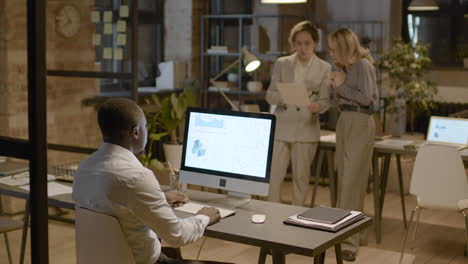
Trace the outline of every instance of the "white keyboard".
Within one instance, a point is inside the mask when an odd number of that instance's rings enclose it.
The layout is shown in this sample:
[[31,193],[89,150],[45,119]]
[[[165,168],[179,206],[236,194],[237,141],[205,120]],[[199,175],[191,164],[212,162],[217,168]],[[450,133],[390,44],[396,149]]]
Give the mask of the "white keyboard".
[[197,214],[198,211],[204,207],[213,207],[219,210],[222,219],[233,214],[235,214],[235,211],[230,209],[223,208],[212,204],[206,204],[198,202],[194,202],[192,201],[187,203],[182,206],[174,208],[175,210],[179,211],[193,214]]

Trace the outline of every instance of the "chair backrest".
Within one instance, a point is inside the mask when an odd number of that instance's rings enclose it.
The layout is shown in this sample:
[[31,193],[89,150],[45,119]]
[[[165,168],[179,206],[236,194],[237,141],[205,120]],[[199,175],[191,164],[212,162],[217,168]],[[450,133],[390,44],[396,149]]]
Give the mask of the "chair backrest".
[[417,196],[419,206],[430,208],[435,208],[458,209],[457,204],[459,200],[468,198],[468,187],[467,178],[461,157],[456,148],[442,145],[431,145],[427,144],[421,146],[418,151],[414,167],[411,181],[410,192]]
[[131,250],[121,229],[119,222],[115,217],[94,211],[84,208],[77,208],[75,219],[76,243],[77,264],[101,264],[105,263],[120,264],[131,264],[135,263]]

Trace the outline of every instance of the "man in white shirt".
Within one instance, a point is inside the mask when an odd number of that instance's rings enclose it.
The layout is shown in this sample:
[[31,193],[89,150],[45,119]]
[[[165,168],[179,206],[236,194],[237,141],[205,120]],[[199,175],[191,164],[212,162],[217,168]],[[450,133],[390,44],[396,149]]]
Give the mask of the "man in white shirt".
[[98,112],[98,120],[104,141],[97,151],[85,160],[81,162],[74,178],[73,191],[73,199],[77,206],[112,215],[119,220],[121,227],[131,249],[137,264],[170,263],[199,263],[197,262],[179,262],[162,254],[159,237],[172,247],[179,247],[196,240],[202,236],[206,227],[220,221],[220,215],[218,210],[214,208],[202,208],[195,216],[183,219],[178,218],[173,212],[170,204],[186,203],[189,199],[185,194],[177,191],[163,192],[152,171],[144,167],[135,155],[140,153],[144,150],[147,140],[146,119],[142,110],[135,102],[124,98],[113,98],[103,103]]

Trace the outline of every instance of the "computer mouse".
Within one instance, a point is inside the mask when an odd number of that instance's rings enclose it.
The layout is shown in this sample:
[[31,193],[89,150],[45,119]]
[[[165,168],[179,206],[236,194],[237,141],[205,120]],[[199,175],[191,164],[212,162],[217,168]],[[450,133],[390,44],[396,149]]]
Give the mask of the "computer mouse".
[[255,223],[259,224],[264,223],[266,216],[263,214],[255,214],[253,215],[252,215],[251,219],[253,223]]

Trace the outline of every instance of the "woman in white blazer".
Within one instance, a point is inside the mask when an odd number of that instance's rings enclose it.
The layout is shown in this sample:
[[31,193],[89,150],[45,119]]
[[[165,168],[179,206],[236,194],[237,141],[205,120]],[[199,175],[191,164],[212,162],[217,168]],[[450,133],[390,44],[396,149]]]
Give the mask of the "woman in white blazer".
[[[276,106],[275,114],[277,118],[275,139],[268,201],[280,202],[281,184],[286,174],[289,163],[292,162],[293,197],[292,204],[297,205],[304,205],[306,195],[309,187],[310,167],[315,155],[320,136],[319,114],[325,112],[329,107],[329,94],[331,65],[318,58],[314,51],[316,45],[319,40],[319,36],[317,28],[307,20],[294,25],[290,33],[289,42],[294,51],[292,55],[279,58],[274,65],[272,80],[266,95],[266,100],[271,104]],[[282,83],[299,83],[305,85],[309,98],[310,104],[306,106],[288,105],[284,104],[277,87]]]

